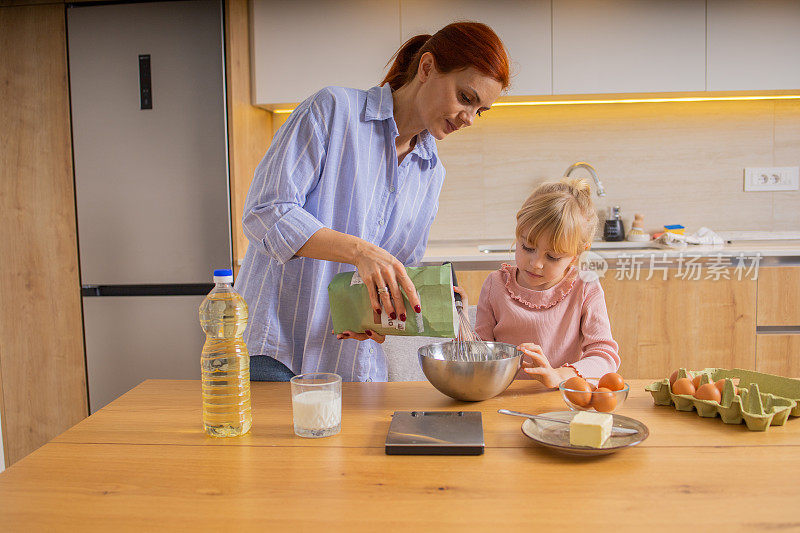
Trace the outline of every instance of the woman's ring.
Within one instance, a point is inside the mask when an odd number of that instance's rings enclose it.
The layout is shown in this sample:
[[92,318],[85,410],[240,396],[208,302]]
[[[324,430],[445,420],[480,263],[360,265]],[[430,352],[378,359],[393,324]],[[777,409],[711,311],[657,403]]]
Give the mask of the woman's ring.
[[389,292],[389,290],[388,286],[384,286],[383,288],[378,288],[377,291],[378,294],[387,293]]

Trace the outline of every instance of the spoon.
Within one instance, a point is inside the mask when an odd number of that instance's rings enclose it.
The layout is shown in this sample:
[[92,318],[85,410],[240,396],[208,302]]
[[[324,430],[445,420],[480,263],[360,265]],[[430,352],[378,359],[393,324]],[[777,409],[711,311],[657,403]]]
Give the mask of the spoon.
[[[519,412],[506,409],[499,409],[497,413],[523,417],[535,420],[542,420],[550,422],[554,422],[564,424],[569,424],[571,421],[553,418],[540,415],[537,415]],[[612,427],[612,434],[619,435],[632,435],[639,432],[635,429]]]

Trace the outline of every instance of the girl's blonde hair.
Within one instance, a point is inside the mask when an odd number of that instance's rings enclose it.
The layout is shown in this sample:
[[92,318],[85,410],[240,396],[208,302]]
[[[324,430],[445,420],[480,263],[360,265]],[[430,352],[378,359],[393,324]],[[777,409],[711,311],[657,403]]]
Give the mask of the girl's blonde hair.
[[559,254],[579,255],[593,239],[598,223],[598,219],[591,195],[590,185],[585,179],[565,178],[557,182],[546,182],[537,187],[524,203],[517,214],[516,238],[523,238],[527,244],[535,246],[543,234],[550,233],[552,251]]

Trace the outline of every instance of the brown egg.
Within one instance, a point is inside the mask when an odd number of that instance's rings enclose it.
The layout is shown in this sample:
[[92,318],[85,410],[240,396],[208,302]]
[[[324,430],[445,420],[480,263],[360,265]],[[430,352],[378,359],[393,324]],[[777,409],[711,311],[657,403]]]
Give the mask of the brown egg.
[[679,370],[675,370],[671,375],[669,379],[670,387],[672,387],[677,379],[678,379],[678,376]]
[[579,406],[584,407],[588,406],[591,401],[591,389],[588,383],[582,378],[577,376],[568,379],[564,385],[565,391],[566,398],[571,402]]
[[696,389],[692,382],[689,378],[681,378],[677,379],[672,387],[672,393],[680,395],[694,395]]
[[607,388],[603,387],[598,387],[598,389],[592,394],[591,405],[597,412],[612,412],[616,406],[617,402],[616,398],[613,392]]
[[710,383],[705,384],[700,386],[695,393],[694,397],[701,400],[709,400],[717,402],[720,402],[721,398],[721,394],[714,384]]
[[606,388],[612,391],[618,391],[623,389],[625,385],[624,381],[621,375],[617,373],[608,373],[601,377],[598,384],[598,388]]
[[[724,378],[719,380],[714,383],[715,387],[720,391],[720,394],[722,394],[724,387],[726,379],[725,380]],[[734,393],[738,395],[738,386],[737,388],[735,384],[734,386]]]
[[693,378],[692,383],[696,390],[697,389],[700,387],[702,376],[702,374],[699,374]]

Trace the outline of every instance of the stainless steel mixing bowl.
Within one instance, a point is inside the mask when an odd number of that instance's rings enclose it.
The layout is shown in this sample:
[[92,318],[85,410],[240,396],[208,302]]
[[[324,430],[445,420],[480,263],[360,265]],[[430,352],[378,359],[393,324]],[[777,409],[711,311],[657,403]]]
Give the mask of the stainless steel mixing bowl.
[[467,401],[479,401],[489,399],[503,392],[513,380],[521,364],[522,353],[514,345],[498,342],[485,342],[491,355],[489,360],[473,362],[456,360],[456,342],[449,341],[423,346],[418,351],[419,361],[426,377],[433,386],[446,395],[458,400]]

